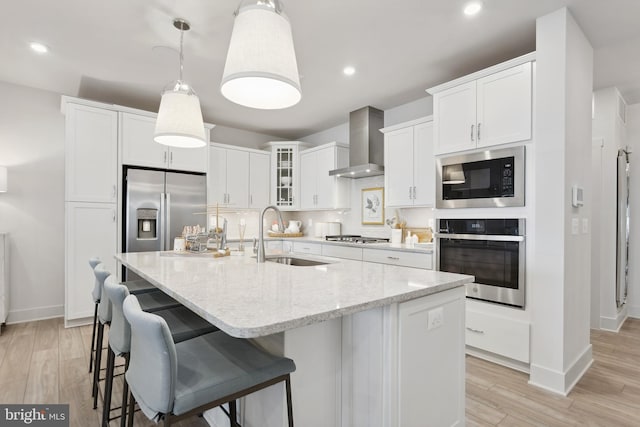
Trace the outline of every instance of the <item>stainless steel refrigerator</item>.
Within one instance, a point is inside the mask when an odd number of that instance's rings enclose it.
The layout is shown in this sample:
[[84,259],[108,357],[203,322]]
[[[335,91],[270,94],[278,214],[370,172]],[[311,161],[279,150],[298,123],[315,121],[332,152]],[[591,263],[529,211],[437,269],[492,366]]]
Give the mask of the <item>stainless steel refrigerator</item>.
[[629,258],[629,214],[629,180],[630,166],[629,157],[630,151],[621,149],[618,151],[617,164],[617,245],[616,256],[617,260],[616,271],[616,304],[619,309],[626,303],[628,288]]
[[[204,228],[206,224],[206,192],[206,175],[197,174],[125,167],[123,176],[124,184],[124,211],[125,225],[123,229],[123,247],[125,252],[164,251],[173,249],[173,239],[181,235],[184,226],[193,226],[197,224]],[[130,273],[125,275],[127,281],[137,278]]]

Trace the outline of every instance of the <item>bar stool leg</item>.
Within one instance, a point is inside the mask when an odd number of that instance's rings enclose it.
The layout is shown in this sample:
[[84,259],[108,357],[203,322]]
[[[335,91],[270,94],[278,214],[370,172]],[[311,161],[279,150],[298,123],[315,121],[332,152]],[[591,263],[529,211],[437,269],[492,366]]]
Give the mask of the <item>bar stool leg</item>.
[[237,411],[236,402],[237,401],[233,400],[229,402],[229,410],[230,426],[232,427],[236,427],[238,426],[237,421]]
[[135,413],[134,408],[135,410],[135,399],[132,393],[130,391],[129,393],[128,416],[128,418],[127,427],[133,427],[134,417]]
[[98,326],[96,346],[96,352],[94,369],[93,376],[93,380],[92,395],[94,399],[93,404],[93,409],[97,408],[98,391],[98,387],[99,375],[101,366],[102,346],[104,330],[104,325],[99,322]]
[[291,375],[287,374],[285,382],[286,394],[287,405],[288,415],[288,425],[289,427],[293,427],[294,426],[293,419],[292,404],[291,391],[291,387],[290,376]]
[[103,408],[102,427],[108,427],[111,409],[111,401],[113,380],[115,360],[115,354],[109,346],[108,352],[104,391]]
[[[127,399],[129,394],[128,385],[127,381],[125,376],[123,374],[123,387],[121,409],[122,407],[120,427],[126,427],[127,407]],[[128,369],[129,363],[129,354],[125,354],[125,374]]]
[[90,358],[89,369],[89,373],[91,373],[93,368],[93,362],[95,347],[96,336],[96,332],[97,316],[99,303],[95,303],[94,315],[93,320],[92,336],[91,347]]

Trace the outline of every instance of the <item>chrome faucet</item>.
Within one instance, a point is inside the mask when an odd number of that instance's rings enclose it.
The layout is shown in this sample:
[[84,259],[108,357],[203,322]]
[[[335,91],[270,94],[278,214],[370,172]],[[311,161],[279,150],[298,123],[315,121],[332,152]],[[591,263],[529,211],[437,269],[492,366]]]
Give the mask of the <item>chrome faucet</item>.
[[260,217],[259,228],[257,260],[258,263],[265,263],[265,254],[264,239],[263,230],[264,216],[267,210],[271,209],[275,211],[277,215],[278,219],[278,227],[280,232],[284,232],[284,228],[281,211],[275,206],[271,205],[266,207],[262,212]]

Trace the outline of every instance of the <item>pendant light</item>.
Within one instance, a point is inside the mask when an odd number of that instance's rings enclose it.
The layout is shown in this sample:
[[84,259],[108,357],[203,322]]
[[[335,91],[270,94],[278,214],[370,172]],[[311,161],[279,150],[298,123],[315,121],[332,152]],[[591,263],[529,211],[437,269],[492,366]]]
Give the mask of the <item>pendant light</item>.
[[202,147],[206,145],[203,119],[199,99],[190,85],[183,80],[183,40],[184,32],[190,30],[190,25],[182,19],[174,19],[173,25],[180,30],[180,47],[179,58],[180,62],[179,79],[167,85],[163,91],[155,127],[154,140],[161,144],[169,146],[188,148]]
[[221,93],[232,102],[248,107],[260,109],[280,109],[290,107],[298,103],[302,97],[290,22],[282,10],[282,3],[278,0],[243,0],[235,12],[235,20],[221,84]]

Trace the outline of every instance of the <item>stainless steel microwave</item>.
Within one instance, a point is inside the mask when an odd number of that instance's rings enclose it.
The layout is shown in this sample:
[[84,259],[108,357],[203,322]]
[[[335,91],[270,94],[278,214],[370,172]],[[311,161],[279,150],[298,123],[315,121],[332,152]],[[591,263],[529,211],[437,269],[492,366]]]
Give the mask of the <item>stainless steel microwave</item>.
[[525,146],[520,147],[492,150],[440,158],[436,160],[437,167],[436,188],[436,208],[508,207],[525,205]]

